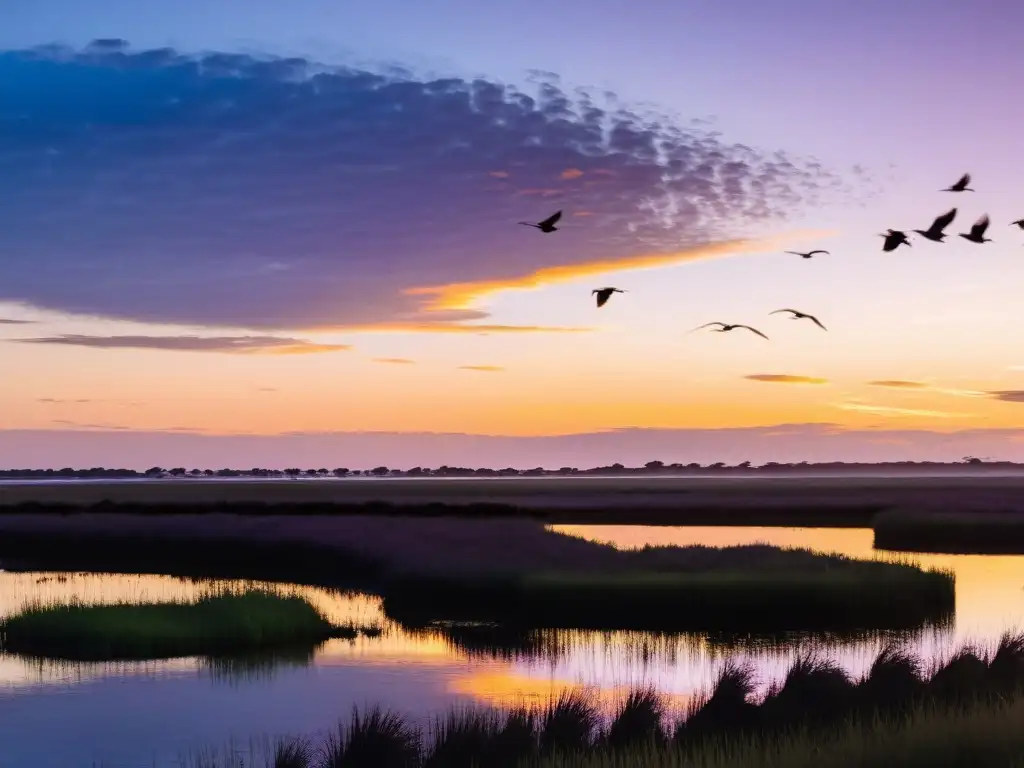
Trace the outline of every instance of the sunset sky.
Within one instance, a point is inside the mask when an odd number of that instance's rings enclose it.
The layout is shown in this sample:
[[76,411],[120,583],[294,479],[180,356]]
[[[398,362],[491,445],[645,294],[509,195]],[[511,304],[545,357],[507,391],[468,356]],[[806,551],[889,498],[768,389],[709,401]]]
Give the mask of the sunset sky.
[[[1024,216],[1020,33],[1024,6],[1003,2],[732,0],[671,4],[661,0],[496,4],[465,0],[338,2],[323,0],[186,0],[157,6],[125,0],[38,0],[4,9],[0,49],[0,466],[146,465],[564,465],[666,461],[957,459],[968,453],[1024,461],[1024,232],[1009,223]],[[913,237],[913,247],[882,253],[880,231],[921,228],[954,205],[960,209],[945,245]],[[717,320],[754,325],[771,339],[688,330]],[[988,212],[993,242],[977,246],[955,236]],[[538,220],[563,208],[563,229],[548,236],[516,222]],[[817,315],[829,330],[769,313],[784,306]],[[598,310],[589,291],[606,284],[627,289]],[[969,170],[976,193],[939,192]],[[807,261],[784,251],[815,248],[832,251]]]

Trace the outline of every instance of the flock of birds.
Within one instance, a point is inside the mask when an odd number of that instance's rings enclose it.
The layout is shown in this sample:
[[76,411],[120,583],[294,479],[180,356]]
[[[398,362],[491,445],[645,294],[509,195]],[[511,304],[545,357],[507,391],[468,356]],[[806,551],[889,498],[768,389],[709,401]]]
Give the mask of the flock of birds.
[[[958,211],[955,207],[934,219],[928,229],[909,230],[930,241],[942,243],[946,236],[945,231],[956,217]],[[985,236],[991,221],[988,214],[983,214],[970,228],[967,233],[959,233],[960,237],[978,245],[993,241]],[[882,250],[886,252],[894,251],[901,245],[911,246],[907,231],[891,229],[880,235],[884,240]],[[759,330],[744,324],[731,324],[716,321],[699,326],[690,332],[712,327],[715,332],[727,332],[737,329],[744,329],[764,338],[769,338]],[[560,210],[538,223],[522,221],[518,224],[533,227],[546,234],[557,231],[556,225],[564,213]],[[601,309],[615,293],[626,293],[624,289],[613,287],[605,287],[592,290],[592,295],[596,296],[596,306]],[[790,313],[791,319],[798,320],[808,319],[823,330],[828,329],[813,315],[790,308],[782,308],[768,314]],[[956,183],[940,191],[956,193],[976,191],[969,187],[972,175],[965,173]],[[806,252],[786,251],[786,253],[809,259],[818,254],[830,255],[828,250],[816,249]],[[1024,230],[1024,217],[1009,224]]]

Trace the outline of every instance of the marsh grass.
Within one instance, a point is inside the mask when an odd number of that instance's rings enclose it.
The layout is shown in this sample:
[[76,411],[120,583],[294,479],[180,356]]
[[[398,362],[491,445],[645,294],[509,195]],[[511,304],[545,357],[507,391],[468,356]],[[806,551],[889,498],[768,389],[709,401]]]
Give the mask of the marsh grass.
[[269,768],[312,768],[316,754],[315,750],[306,739],[298,737],[280,739],[274,745]]
[[880,513],[872,522],[875,548],[896,551],[962,554],[1024,554],[1024,515],[1019,511],[966,511],[895,509]]
[[[898,647],[884,648],[865,677],[856,681],[832,662],[809,655],[798,657],[783,680],[771,686],[760,703],[753,703],[755,683],[750,666],[727,662],[711,692],[696,699],[670,739],[666,737],[664,701],[650,688],[636,689],[623,699],[606,729],[591,691],[568,689],[542,707],[498,712],[474,708],[454,710],[434,721],[425,733],[400,714],[374,707],[361,717],[358,711],[331,733],[315,758],[309,747],[291,762],[265,763],[280,768],[512,768],[525,765],[549,768],[762,768],[875,768],[1009,767],[1024,754],[1024,634],[1006,634],[992,654],[963,649],[936,668],[930,677],[921,676],[921,663]],[[290,742],[280,742],[275,761]]]
[[729,631],[908,629],[950,621],[954,608],[954,577],[949,571],[926,571],[910,563],[872,561],[762,545],[724,547],[666,546],[626,550],[554,532],[536,521],[498,517],[483,519],[350,516],[314,517],[187,515],[140,516],[92,513],[66,516],[0,516],[0,556],[85,570],[118,568],[194,576],[248,578],[360,589],[382,596],[387,615],[415,628],[436,621],[488,621],[523,627]]
[[304,598],[253,589],[247,591],[211,593],[193,600],[147,603],[84,604],[79,602],[28,605],[18,613],[0,621],[0,648],[5,651],[32,656],[80,661],[141,660],[194,656],[238,656],[266,650],[314,646],[332,637],[355,637],[355,629],[334,626]]
[[1024,730],[1019,727],[1024,718],[1024,698],[1010,702],[1000,701],[981,703],[966,711],[956,711],[921,705],[902,718],[866,722],[848,722],[827,730],[799,730],[768,739],[758,737],[722,740],[692,751],[647,747],[623,753],[606,751],[557,756],[531,763],[531,768],[823,768],[1021,768],[1024,764]]
[[666,741],[664,722],[666,711],[664,701],[653,687],[644,687],[630,691],[620,707],[605,736],[605,743],[611,750],[616,750],[641,747],[645,745],[662,746]]
[[421,764],[421,748],[420,735],[402,715],[374,706],[363,716],[354,708],[349,726],[339,726],[338,730],[329,736],[324,746],[319,768],[415,768]]
[[600,721],[600,713],[590,697],[581,689],[563,690],[556,699],[548,704],[541,717],[539,744],[541,752],[547,754],[559,751],[568,752],[586,750],[596,735],[597,727]]
[[870,562],[878,571],[856,566],[806,570],[761,569],[753,556],[744,571],[740,554],[730,569],[705,572],[679,571],[630,571],[614,573],[535,572],[516,577],[469,580],[429,578],[393,582],[384,592],[384,609],[389,617],[411,627],[424,626],[435,620],[491,622],[513,628],[656,629],[663,631],[782,632],[786,630],[856,632],[870,626],[879,630],[908,629],[949,624],[955,604],[955,583],[951,572],[918,570],[910,566]]

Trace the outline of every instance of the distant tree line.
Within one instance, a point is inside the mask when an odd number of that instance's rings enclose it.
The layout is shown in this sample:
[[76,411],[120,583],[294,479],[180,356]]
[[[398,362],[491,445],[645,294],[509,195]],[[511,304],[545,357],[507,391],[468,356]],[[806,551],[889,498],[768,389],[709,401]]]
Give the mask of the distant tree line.
[[375,477],[502,477],[684,475],[808,472],[865,471],[911,471],[929,468],[949,468],[969,466],[983,466],[987,469],[1022,469],[1024,464],[1007,461],[996,461],[967,456],[956,462],[854,462],[785,463],[771,462],[755,466],[748,460],[732,466],[720,461],[712,464],[648,462],[641,467],[627,467],[619,463],[586,469],[572,467],[523,469],[507,468],[503,469],[442,466],[435,468],[415,467],[404,471],[383,466],[363,470],[344,468],[303,469],[299,468],[205,469],[178,467],[172,468],[152,467],[144,471],[120,468],[0,469],[0,478],[30,479],[211,478],[266,478],[293,479]]

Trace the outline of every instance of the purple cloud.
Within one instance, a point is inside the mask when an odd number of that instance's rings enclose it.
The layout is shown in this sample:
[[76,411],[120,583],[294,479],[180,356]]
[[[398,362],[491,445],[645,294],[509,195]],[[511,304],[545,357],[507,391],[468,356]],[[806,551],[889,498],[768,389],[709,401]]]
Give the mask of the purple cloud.
[[[543,268],[675,251],[759,234],[828,194],[848,194],[843,182],[812,161],[803,162],[773,150],[762,152],[624,105],[614,97],[569,93],[543,81],[530,93],[489,80],[420,79],[411,74],[325,67],[309,61],[217,53],[187,56],[170,49],[133,51],[124,41],[110,40],[77,51],[56,47],[0,52],[0,82],[5,83],[0,128],[0,298],[48,309],[148,322],[272,330],[374,325],[419,327],[484,318],[476,308],[423,313],[425,298],[406,289],[520,278]],[[562,232],[546,237],[515,222],[543,218],[557,208],[566,211]]]
[[95,336],[67,334],[53,337],[13,339],[15,343],[79,346],[105,349],[122,348],[244,354],[301,354],[351,350],[350,345],[320,344],[294,338],[254,336],[230,337],[166,336]]
[[1024,391],[1020,390],[1004,390],[1000,391],[993,391],[986,393],[990,398],[1007,402],[1012,402],[1019,403],[1024,402]]

